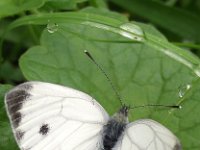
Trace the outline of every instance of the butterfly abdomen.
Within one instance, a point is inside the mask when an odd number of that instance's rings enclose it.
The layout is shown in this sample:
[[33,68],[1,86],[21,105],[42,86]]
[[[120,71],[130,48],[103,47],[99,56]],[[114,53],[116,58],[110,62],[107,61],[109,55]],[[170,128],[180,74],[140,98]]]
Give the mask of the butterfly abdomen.
[[103,149],[106,150],[111,150],[116,144],[120,137],[124,131],[126,127],[126,124],[124,123],[119,122],[113,119],[112,119],[108,121],[107,125],[104,126],[103,135]]

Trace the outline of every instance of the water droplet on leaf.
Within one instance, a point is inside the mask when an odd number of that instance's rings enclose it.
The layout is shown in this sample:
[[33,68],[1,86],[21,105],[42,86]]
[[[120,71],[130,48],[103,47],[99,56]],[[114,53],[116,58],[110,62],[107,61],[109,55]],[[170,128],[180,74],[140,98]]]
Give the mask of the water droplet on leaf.
[[54,32],[58,31],[58,24],[49,22],[47,25],[47,27],[46,27],[48,32],[50,33],[54,33]]
[[143,30],[138,26],[132,23],[126,23],[122,25],[121,24],[120,28],[135,34],[141,36],[143,36]]
[[126,37],[137,41],[142,41],[143,39],[144,34],[142,29],[138,26],[132,23],[126,23],[120,26],[120,28],[126,31],[121,31],[121,34]]
[[191,87],[191,85],[189,84],[184,85],[180,86],[179,91],[179,97],[182,98],[185,94]]

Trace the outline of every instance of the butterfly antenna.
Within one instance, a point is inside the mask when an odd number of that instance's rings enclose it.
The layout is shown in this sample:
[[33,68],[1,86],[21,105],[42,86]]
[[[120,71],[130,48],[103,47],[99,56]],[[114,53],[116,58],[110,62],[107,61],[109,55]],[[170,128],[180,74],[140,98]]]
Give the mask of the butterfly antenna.
[[153,104],[146,104],[148,105],[144,105],[138,106],[130,107],[130,109],[142,108],[149,107],[159,107],[172,108],[179,109],[183,108],[179,105],[167,105]]
[[111,87],[113,90],[116,96],[119,100],[122,107],[124,105],[122,101],[121,97],[117,91],[111,80],[107,74],[104,70],[96,61],[92,56],[87,50],[84,50],[84,52],[91,60],[99,69],[103,74],[104,75],[111,86]]

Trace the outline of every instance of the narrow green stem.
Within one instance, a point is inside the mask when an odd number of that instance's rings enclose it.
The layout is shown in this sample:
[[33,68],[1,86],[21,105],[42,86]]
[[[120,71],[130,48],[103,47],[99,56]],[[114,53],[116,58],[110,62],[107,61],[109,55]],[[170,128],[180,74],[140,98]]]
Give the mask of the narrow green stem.
[[183,43],[175,42],[171,42],[174,44],[178,46],[189,48],[193,48],[199,50],[200,50],[200,45],[199,45],[192,43]]

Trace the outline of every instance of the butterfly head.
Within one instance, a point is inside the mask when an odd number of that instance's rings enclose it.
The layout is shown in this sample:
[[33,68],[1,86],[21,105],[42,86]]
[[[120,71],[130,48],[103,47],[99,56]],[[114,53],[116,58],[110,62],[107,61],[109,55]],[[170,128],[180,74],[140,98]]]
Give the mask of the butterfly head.
[[122,123],[126,123],[124,124],[128,123],[128,112],[130,108],[129,106],[123,105],[119,110],[118,112],[114,114],[112,118],[118,122]]
[[118,112],[119,113],[123,115],[124,116],[128,117],[128,113],[130,108],[129,106],[123,105]]

